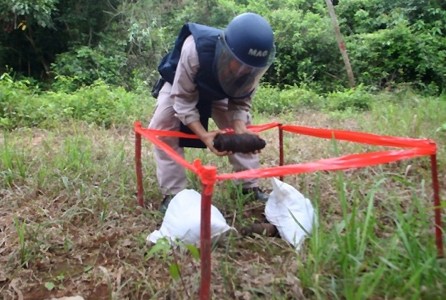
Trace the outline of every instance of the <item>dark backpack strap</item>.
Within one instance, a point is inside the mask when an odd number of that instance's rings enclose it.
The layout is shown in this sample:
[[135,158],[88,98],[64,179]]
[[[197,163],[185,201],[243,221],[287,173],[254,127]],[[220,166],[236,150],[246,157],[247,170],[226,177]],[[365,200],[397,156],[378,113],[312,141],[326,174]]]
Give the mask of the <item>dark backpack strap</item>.
[[180,59],[181,51],[183,45],[185,40],[191,33],[189,29],[189,24],[184,24],[175,42],[174,49],[173,47],[172,51],[165,55],[158,66],[158,70],[162,77],[168,82],[172,84],[175,76],[176,68]]
[[166,81],[166,80],[161,77],[157,80],[157,81],[152,88],[151,93],[151,94],[154,98],[158,98],[159,93],[162,88],[164,85]]
[[[212,107],[212,101],[199,101],[197,105],[200,115],[200,122],[206,131],[208,130],[209,118],[211,117]],[[197,139],[179,138],[179,147],[202,148],[207,148],[205,144],[201,140]],[[184,133],[193,134],[193,132],[187,126],[180,122],[180,131]]]

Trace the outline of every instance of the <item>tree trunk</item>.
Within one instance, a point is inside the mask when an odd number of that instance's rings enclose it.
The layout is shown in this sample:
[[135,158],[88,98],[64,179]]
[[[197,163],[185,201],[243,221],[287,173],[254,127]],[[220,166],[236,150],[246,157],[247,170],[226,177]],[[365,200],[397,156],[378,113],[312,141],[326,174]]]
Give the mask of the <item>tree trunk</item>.
[[[32,33],[30,26],[29,26],[26,33],[25,34],[26,39],[30,42],[31,46],[43,67],[45,71],[45,76],[48,76],[49,72],[50,74],[50,69],[49,65],[45,59],[41,50],[37,48],[36,44],[33,38]],[[30,70],[27,71],[30,72]],[[28,62],[29,64],[29,59]]]
[[325,0],[328,8],[328,11],[332,21],[335,33],[336,38],[346,69],[350,87],[354,87],[355,85],[355,81],[354,76],[348,55],[344,41],[339,27],[332,0]]

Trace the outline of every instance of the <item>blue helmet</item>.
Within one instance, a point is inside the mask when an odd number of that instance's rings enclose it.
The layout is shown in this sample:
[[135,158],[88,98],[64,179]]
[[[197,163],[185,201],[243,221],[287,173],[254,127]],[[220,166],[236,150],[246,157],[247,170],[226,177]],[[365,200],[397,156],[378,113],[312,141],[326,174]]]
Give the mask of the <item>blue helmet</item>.
[[214,67],[220,84],[222,88],[229,97],[236,98],[241,98],[249,96],[258,84],[260,79],[272,63],[275,54],[274,37],[272,29],[268,22],[264,18],[257,14],[253,13],[244,13],[234,18],[228,25],[220,36],[216,46],[215,61]]
[[254,13],[244,13],[234,18],[228,25],[224,32],[225,39],[227,44],[236,57],[244,63],[254,67],[266,67],[270,62],[271,54],[274,54],[274,37],[272,29],[267,21],[259,15]]

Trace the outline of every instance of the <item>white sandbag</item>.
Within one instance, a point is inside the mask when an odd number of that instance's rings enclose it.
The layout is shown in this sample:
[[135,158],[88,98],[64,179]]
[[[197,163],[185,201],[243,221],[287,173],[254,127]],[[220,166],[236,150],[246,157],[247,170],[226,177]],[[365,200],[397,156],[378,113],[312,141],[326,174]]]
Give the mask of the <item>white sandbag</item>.
[[292,244],[296,250],[299,250],[305,238],[312,230],[314,215],[314,209],[310,200],[306,198],[298,191],[294,187],[275,178],[271,178],[273,190],[269,197],[265,207],[265,215],[268,221],[277,227],[279,233],[282,238]]
[[[185,189],[177,194],[171,201],[165,213],[163,221],[159,230],[156,230],[147,236],[147,240],[154,243],[160,238],[167,237],[171,242],[178,240],[186,244],[193,244],[199,246],[200,240],[201,205],[201,194],[194,190],[190,189]],[[211,237],[213,240],[217,239],[226,232],[233,228],[229,226],[220,211],[215,206],[211,205]]]

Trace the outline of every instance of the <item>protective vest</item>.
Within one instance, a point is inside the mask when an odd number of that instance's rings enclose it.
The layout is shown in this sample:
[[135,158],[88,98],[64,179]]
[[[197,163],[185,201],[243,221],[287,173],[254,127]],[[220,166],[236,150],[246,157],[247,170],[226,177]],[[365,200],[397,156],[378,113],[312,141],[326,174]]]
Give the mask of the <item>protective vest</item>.
[[181,53],[181,49],[186,38],[192,34],[195,41],[199,59],[200,67],[196,76],[195,82],[198,88],[200,100],[206,101],[219,100],[229,97],[222,90],[213,70],[215,49],[218,38],[222,31],[218,29],[203,25],[194,23],[187,23],[182,28],[176,40],[173,50],[163,58],[158,68],[160,74],[165,80],[172,84],[174,79],[176,68],[178,64]]
[[[199,100],[197,105],[200,115],[200,122],[207,131],[208,125],[208,120],[211,115],[212,105],[212,100],[220,100],[228,97],[223,91],[213,71],[215,49],[219,34],[221,34],[221,30],[207,26],[194,23],[187,23],[182,28],[175,42],[173,50],[164,56],[158,67],[158,70],[164,80],[172,84],[175,76],[175,72],[180,58],[182,47],[186,38],[192,34],[194,38],[196,45],[200,67],[195,78],[199,95]],[[207,148],[200,140],[188,139],[180,139],[180,146],[185,147]],[[180,130],[186,133],[192,133],[189,128],[181,123]]]

